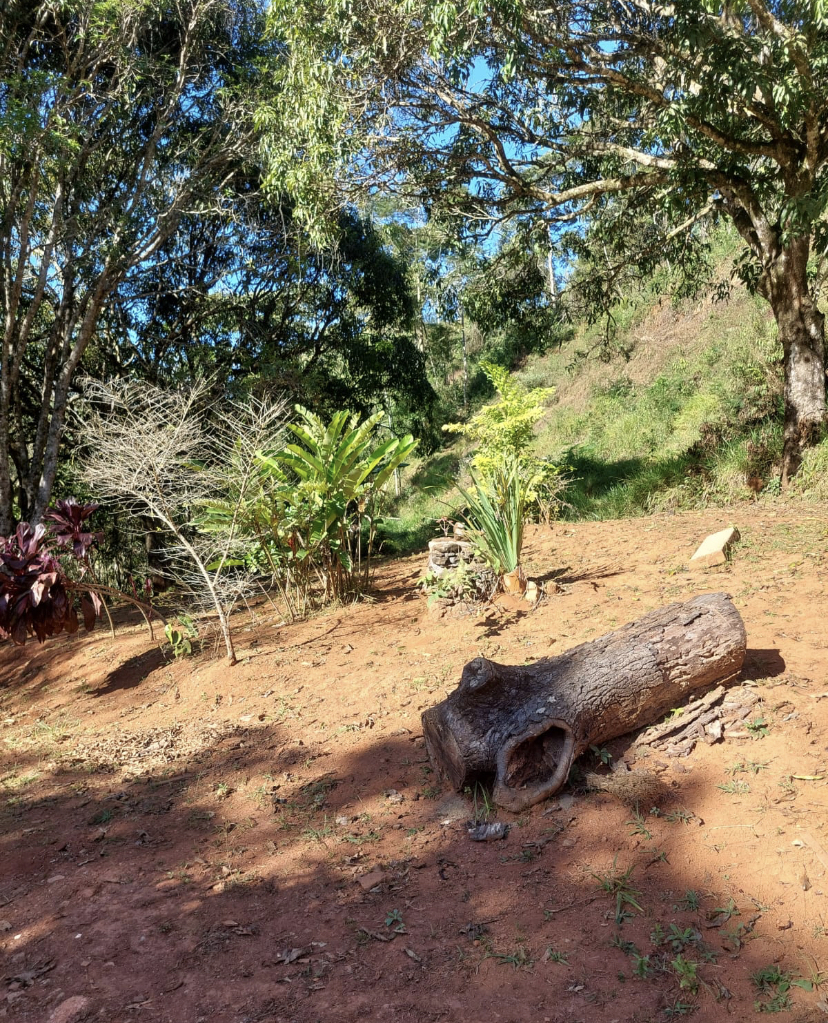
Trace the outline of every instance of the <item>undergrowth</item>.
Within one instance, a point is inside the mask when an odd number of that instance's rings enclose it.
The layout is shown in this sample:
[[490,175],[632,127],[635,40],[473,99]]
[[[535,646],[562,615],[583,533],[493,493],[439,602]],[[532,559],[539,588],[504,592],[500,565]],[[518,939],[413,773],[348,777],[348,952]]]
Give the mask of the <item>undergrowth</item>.
[[[783,388],[781,353],[775,324],[766,303],[736,287],[726,302],[688,301],[674,308],[658,291],[664,282],[654,281],[642,294],[629,297],[616,312],[613,340],[602,347],[603,324],[577,328],[573,341],[527,357],[515,374],[524,388],[555,387],[553,403],[536,430],[533,454],[568,467],[569,482],[560,515],[569,519],[605,519],[735,503],[778,495],[782,444]],[[380,525],[386,552],[400,553],[424,546],[434,534],[433,519],[457,512],[462,500],[452,485],[465,469],[466,453],[456,446],[415,464],[409,471],[392,517]],[[828,439],[808,452],[790,493],[814,501],[828,500]],[[726,269],[733,242],[719,241],[721,266]]]
[[[536,445],[546,453],[570,466],[571,476],[564,514],[570,518],[615,518],[666,510],[729,504],[776,490],[782,439],[782,382],[775,325],[757,301],[741,293],[725,306],[714,306],[700,322],[693,321],[693,336],[683,340],[647,336],[639,340],[632,371],[622,359],[607,367],[607,378],[593,381],[585,401],[577,389],[568,401],[566,391],[541,426]],[[643,363],[650,351],[659,368],[648,380]]]

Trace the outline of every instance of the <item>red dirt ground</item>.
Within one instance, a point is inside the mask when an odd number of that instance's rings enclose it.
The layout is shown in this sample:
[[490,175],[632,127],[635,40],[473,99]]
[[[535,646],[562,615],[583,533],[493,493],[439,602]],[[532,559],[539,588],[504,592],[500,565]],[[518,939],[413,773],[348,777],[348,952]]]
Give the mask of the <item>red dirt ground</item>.
[[[459,1021],[623,1023],[694,1015],[695,1020],[753,1019],[759,1002],[776,1009],[787,995],[777,987],[761,995],[750,975],[773,965],[806,985],[789,989],[791,1021],[825,1019],[819,971],[828,967],[828,701],[825,654],[826,517],[806,508],[764,503],[737,510],[538,528],[529,535],[529,575],[561,584],[537,607],[435,621],[415,587],[423,557],[388,562],[379,569],[374,600],[282,627],[268,606],[238,628],[241,663],[230,669],[207,652],[174,662],[134,623],[122,627],[114,644],[105,631],[2,651],[0,725],[0,948],[4,957],[0,1018],[67,1023],[83,1018],[121,1023],[310,1023]],[[474,844],[465,836],[470,800],[439,789],[429,768],[419,725],[420,712],[452,690],[466,661],[480,654],[512,664],[554,653],[615,628],[661,604],[716,589],[730,591],[747,624],[749,655],[740,685],[757,687],[769,733],[697,748],[686,760],[647,759],[671,790],[655,815],[634,823],[632,811],[605,792],[569,792],[516,818],[505,842]],[[699,574],[684,569],[703,535],[727,524],[731,514],[743,533],[731,564]],[[614,898],[599,889],[598,876],[628,871],[641,911],[617,926]],[[695,962],[698,992],[679,985]],[[629,737],[609,745],[615,758],[624,756]],[[746,782],[750,791],[729,793],[719,786]],[[729,774],[736,763],[766,766]]]

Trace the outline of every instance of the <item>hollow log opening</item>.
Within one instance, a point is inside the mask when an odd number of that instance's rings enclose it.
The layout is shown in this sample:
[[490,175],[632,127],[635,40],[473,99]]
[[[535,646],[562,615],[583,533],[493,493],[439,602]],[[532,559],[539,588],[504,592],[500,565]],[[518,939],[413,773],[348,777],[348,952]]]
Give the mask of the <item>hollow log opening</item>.
[[563,726],[553,726],[544,732],[520,742],[507,754],[502,772],[503,783],[512,788],[536,787],[556,778],[559,773],[565,771],[568,775],[574,744],[574,738],[570,729]]

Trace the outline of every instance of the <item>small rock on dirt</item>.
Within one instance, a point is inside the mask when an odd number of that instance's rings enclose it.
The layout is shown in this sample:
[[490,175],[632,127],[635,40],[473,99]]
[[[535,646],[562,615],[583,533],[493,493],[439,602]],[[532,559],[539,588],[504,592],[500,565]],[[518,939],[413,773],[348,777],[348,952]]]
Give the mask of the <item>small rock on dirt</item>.
[[740,535],[737,529],[733,527],[729,527],[714,534],[707,536],[690,560],[689,566],[690,570],[705,568],[726,563],[728,553],[732,544],[740,539]]
[[91,1006],[89,999],[78,995],[70,997],[59,1004],[53,1011],[49,1017],[49,1023],[77,1023],[89,1014]]
[[505,839],[509,831],[509,825],[502,822],[496,822],[477,824],[470,822],[468,829],[468,836],[472,841],[483,842],[488,842]]
[[368,891],[387,880],[387,873],[378,868],[359,876],[357,880],[363,890]]

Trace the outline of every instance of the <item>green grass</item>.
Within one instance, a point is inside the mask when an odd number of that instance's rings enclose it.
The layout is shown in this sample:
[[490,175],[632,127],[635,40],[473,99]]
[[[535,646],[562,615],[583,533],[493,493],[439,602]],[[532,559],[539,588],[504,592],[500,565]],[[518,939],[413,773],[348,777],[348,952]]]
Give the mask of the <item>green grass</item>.
[[[741,294],[727,306],[715,308],[695,325],[697,336],[673,347],[649,381],[643,380],[640,366],[635,383],[622,360],[610,364],[601,375],[580,367],[594,381],[585,401],[581,389],[569,399],[562,383],[560,401],[541,426],[536,450],[571,467],[571,484],[566,496],[566,517],[602,519],[645,514],[653,511],[732,503],[753,497],[749,478],[772,489],[781,452],[781,378],[774,364],[779,357],[775,326],[759,301]],[[828,450],[813,460],[815,479],[808,479],[811,492],[818,494],[823,462],[828,476]],[[653,339],[640,343],[653,348]],[[550,372],[561,369],[548,362]]]
[[403,473],[400,496],[391,500],[385,514],[380,517],[377,527],[377,538],[382,553],[400,555],[425,548],[429,540],[441,535],[435,521],[444,516],[455,519],[465,501],[454,485],[460,469],[460,444],[456,442],[453,447],[412,462],[408,469]]
[[[568,467],[569,481],[561,516],[570,520],[620,518],[665,511],[728,505],[778,493],[782,442],[782,374],[776,327],[766,302],[735,288],[729,301],[710,305],[695,300],[671,307],[665,270],[640,294],[630,296],[615,312],[615,333],[602,362],[595,354],[605,325],[576,325],[570,340],[525,358],[515,375],[525,387],[556,387],[556,394],[536,432],[534,454]],[[404,475],[402,491],[378,526],[384,552],[399,554],[423,548],[436,534],[435,520],[444,514],[454,518],[464,501],[454,486],[467,452],[459,444],[415,461]],[[828,501],[828,439],[807,453],[791,492],[812,501]],[[725,230],[711,235],[712,257],[719,264],[718,278],[726,278],[740,243]]]

